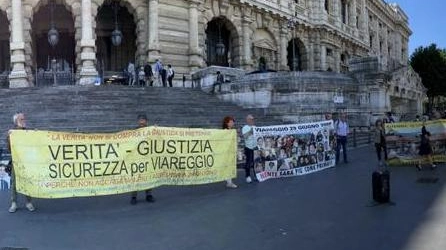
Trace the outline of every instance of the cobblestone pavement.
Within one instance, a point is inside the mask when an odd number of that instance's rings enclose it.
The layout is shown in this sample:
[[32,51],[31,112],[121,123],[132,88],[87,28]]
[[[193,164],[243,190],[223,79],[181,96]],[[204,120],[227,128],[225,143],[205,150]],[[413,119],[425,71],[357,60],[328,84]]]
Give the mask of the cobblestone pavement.
[[350,163],[309,175],[283,179],[269,180],[263,183],[247,184],[243,182],[243,173],[239,172],[238,189],[232,190],[226,189],[224,183],[187,187],[162,187],[153,191],[157,201],[153,203],[146,203],[141,196],[137,206],[129,205],[129,195],[120,195],[97,197],[61,199],[35,199],[37,210],[31,214],[23,206],[23,198],[19,201],[20,209],[14,214],[8,214],[9,192],[0,192],[0,249],[7,247],[21,247],[34,250],[87,249],[146,249],[179,250],[183,249],[206,250],[266,249],[343,250],[425,250],[446,249],[446,198],[445,183],[446,167],[442,164],[435,170],[418,171],[413,167],[391,167],[391,198],[394,204],[374,206],[371,200],[371,174],[377,164],[371,147],[350,150]]

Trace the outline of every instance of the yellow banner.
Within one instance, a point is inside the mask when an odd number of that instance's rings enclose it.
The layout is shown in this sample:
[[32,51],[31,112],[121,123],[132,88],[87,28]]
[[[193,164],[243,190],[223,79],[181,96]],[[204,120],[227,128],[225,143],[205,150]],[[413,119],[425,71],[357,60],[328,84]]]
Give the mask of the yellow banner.
[[59,198],[116,194],[139,190],[143,190],[163,185],[190,185],[210,183],[222,181],[236,176],[236,157],[237,143],[236,130],[198,129],[163,127],[148,127],[114,133],[91,134],[24,130],[14,130],[11,135],[11,150],[16,178],[16,186],[18,192],[34,197],[45,198]]
[[433,162],[446,162],[446,120],[430,120],[432,121],[414,122],[386,123],[385,128],[386,144],[388,155],[387,165],[415,165],[419,163],[427,164],[427,159],[419,155],[421,129],[424,125],[426,129],[431,135],[430,138],[430,142],[432,149]]

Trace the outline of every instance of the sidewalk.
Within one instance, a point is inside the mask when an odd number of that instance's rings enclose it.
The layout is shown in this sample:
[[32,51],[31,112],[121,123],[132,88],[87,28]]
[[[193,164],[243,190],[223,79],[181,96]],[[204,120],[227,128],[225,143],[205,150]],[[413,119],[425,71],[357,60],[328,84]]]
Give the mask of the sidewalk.
[[[37,209],[33,214],[23,208],[23,197],[19,201],[20,209],[14,214],[8,214],[9,193],[0,191],[0,247],[22,247],[34,250],[80,249],[84,250],[95,249],[113,250],[148,249],[177,250],[185,249],[204,250],[265,250],[269,249],[292,250],[298,249],[309,250],[442,250],[446,249],[446,167],[442,164],[435,170],[418,171],[413,167],[391,167],[391,198],[395,205],[371,206],[371,174],[377,164],[372,146],[349,150],[350,163],[305,176],[271,180],[261,183],[245,184],[242,171],[236,181],[240,188],[234,190],[225,188],[225,183],[186,187],[164,187],[153,190],[157,201],[150,204],[144,201],[141,192],[137,206],[130,206],[128,195],[48,200],[39,198],[35,202]],[[439,178],[436,183],[417,183],[418,178],[434,178]]]

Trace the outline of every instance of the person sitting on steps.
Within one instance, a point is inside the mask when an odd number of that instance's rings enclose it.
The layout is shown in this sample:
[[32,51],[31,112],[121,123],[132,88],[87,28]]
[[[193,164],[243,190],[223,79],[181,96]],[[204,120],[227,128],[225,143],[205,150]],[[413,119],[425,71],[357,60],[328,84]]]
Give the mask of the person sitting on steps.
[[217,71],[216,74],[217,74],[216,81],[213,85],[212,90],[213,95],[215,92],[215,88],[217,84],[219,88],[219,92],[221,92],[221,88],[224,81],[224,77],[223,76],[220,72],[221,71]]

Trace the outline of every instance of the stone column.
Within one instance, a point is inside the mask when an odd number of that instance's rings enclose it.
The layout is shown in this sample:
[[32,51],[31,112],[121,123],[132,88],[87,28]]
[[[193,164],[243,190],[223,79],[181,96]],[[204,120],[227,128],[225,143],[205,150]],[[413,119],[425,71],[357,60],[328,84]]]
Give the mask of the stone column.
[[190,0],[189,5],[189,66],[192,71],[195,70],[201,66],[202,58],[200,51],[199,44],[198,35],[199,37],[198,26],[198,9],[200,2],[201,1],[194,0]]
[[23,25],[22,0],[12,0],[12,11],[11,34],[11,41],[10,45],[12,70],[9,76],[10,83],[9,87],[12,88],[29,87],[30,85],[27,79],[27,74],[25,68],[25,47],[23,31]]
[[159,31],[159,27],[158,23],[159,19],[158,8],[158,1],[160,0],[148,0],[149,2],[149,22],[148,43],[148,61],[152,63],[156,61],[155,60],[160,58],[159,33],[157,32]]
[[332,52],[334,53],[335,64],[335,68],[333,70],[338,73],[340,72],[341,56],[341,51],[340,49],[336,49]]
[[314,55],[314,47],[313,43],[310,38],[310,43],[309,45],[307,55],[308,53],[308,71],[313,71],[315,70]]
[[350,4],[350,8],[349,21],[350,26],[356,29],[357,16],[357,12],[356,1],[358,0],[352,0]]
[[360,6],[361,12],[359,16],[356,17],[359,19],[359,25],[358,30],[360,32],[358,33],[363,35],[363,38],[361,38],[365,41],[368,41],[368,20],[367,22],[368,18],[367,10],[365,7],[365,0],[360,0]]
[[82,23],[81,32],[81,67],[80,74],[79,85],[89,85],[94,84],[97,77],[98,73],[95,67],[96,60],[95,47],[95,40],[93,39],[92,16],[91,7],[92,9],[91,0],[82,0],[81,11],[82,14],[81,19]]
[[341,22],[342,24],[342,18],[340,6],[341,3],[340,0],[333,0],[332,3],[333,9],[332,14],[335,18],[336,20],[336,24],[338,27]]
[[280,70],[289,70],[287,63],[287,48],[288,40],[287,36],[288,32],[288,28],[284,25],[286,25],[286,23],[281,27],[280,32]]
[[326,47],[325,45],[321,45],[320,48],[321,48],[320,55],[320,69],[324,71],[327,70],[326,59]]
[[312,42],[313,66],[312,70],[322,70],[321,65],[321,54],[322,56],[321,49],[321,38],[320,31],[316,30],[314,32],[310,34],[310,41]]
[[242,64],[244,69],[249,71],[252,67],[252,62],[251,47],[252,43],[250,37],[250,30],[249,26],[252,21],[245,13],[242,18],[242,22],[243,42],[243,57]]

